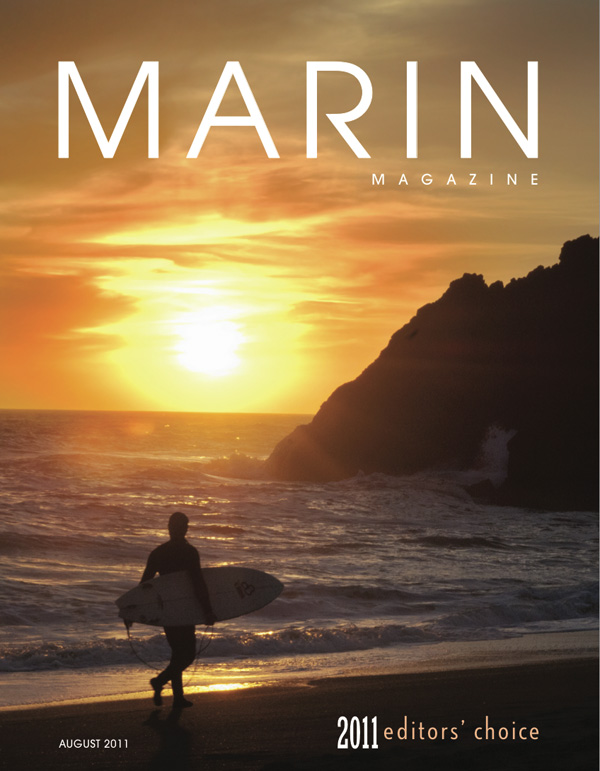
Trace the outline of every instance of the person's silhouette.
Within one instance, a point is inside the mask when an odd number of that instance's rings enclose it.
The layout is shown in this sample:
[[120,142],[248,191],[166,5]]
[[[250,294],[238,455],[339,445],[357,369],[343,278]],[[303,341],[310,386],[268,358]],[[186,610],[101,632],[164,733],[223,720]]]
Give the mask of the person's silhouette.
[[[205,612],[207,625],[213,625],[216,620],[201,569],[199,553],[185,538],[188,527],[188,517],[179,511],[171,515],[168,525],[170,540],[154,549],[150,554],[140,582],[150,580],[157,572],[161,575],[185,570],[189,573],[197,596]],[[153,699],[156,706],[160,706],[162,702],[161,692],[164,685],[170,680],[173,692],[173,709],[180,709],[192,706],[192,703],[184,698],[182,678],[182,672],[194,661],[196,654],[195,626],[191,625],[164,627],[165,634],[171,648],[171,657],[169,665],[159,674],[150,680],[150,684],[154,691]]]

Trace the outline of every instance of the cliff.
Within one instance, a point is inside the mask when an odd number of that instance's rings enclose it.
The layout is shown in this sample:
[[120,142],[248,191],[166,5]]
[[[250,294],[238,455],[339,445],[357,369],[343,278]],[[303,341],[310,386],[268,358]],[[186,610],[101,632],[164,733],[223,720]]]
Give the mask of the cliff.
[[331,481],[362,473],[381,472],[395,475],[448,466],[468,468],[475,462],[488,429],[494,425],[516,432],[508,444],[509,455],[507,479],[495,495],[499,502],[553,508],[596,508],[598,485],[598,240],[585,236],[563,245],[558,264],[547,268],[539,267],[524,278],[487,285],[481,275],[467,274],[452,283],[441,299],[420,309],[411,321],[394,334],[377,359],[357,379],[338,388],[325,402],[309,425],[301,426],[277,445],[266,464],[268,476],[290,480]]

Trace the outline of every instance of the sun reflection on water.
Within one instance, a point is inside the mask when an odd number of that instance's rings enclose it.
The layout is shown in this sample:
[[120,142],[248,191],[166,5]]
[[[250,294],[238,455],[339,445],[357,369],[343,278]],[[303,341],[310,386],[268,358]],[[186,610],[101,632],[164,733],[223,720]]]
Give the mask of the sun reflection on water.
[[258,687],[260,684],[256,682],[236,682],[234,683],[216,683],[208,685],[204,685],[192,686],[187,688],[188,691],[197,693],[218,692],[234,691]]

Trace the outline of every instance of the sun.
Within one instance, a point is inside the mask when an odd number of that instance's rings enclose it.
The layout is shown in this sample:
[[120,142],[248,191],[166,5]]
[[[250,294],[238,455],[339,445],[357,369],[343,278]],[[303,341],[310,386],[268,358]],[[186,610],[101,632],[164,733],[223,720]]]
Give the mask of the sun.
[[205,318],[179,325],[177,330],[180,338],[174,349],[177,353],[178,362],[188,370],[216,377],[226,376],[232,373],[239,367],[241,360],[237,353],[238,349],[245,341],[245,337],[241,331],[238,324],[230,320]]

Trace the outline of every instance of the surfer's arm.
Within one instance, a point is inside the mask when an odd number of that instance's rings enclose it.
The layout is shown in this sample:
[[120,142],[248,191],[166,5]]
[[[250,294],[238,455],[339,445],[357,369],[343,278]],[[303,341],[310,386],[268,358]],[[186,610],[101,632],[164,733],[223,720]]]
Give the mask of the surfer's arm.
[[158,571],[154,565],[153,554],[152,552],[148,558],[145,570],[144,571],[140,583],[142,583],[153,578]]

